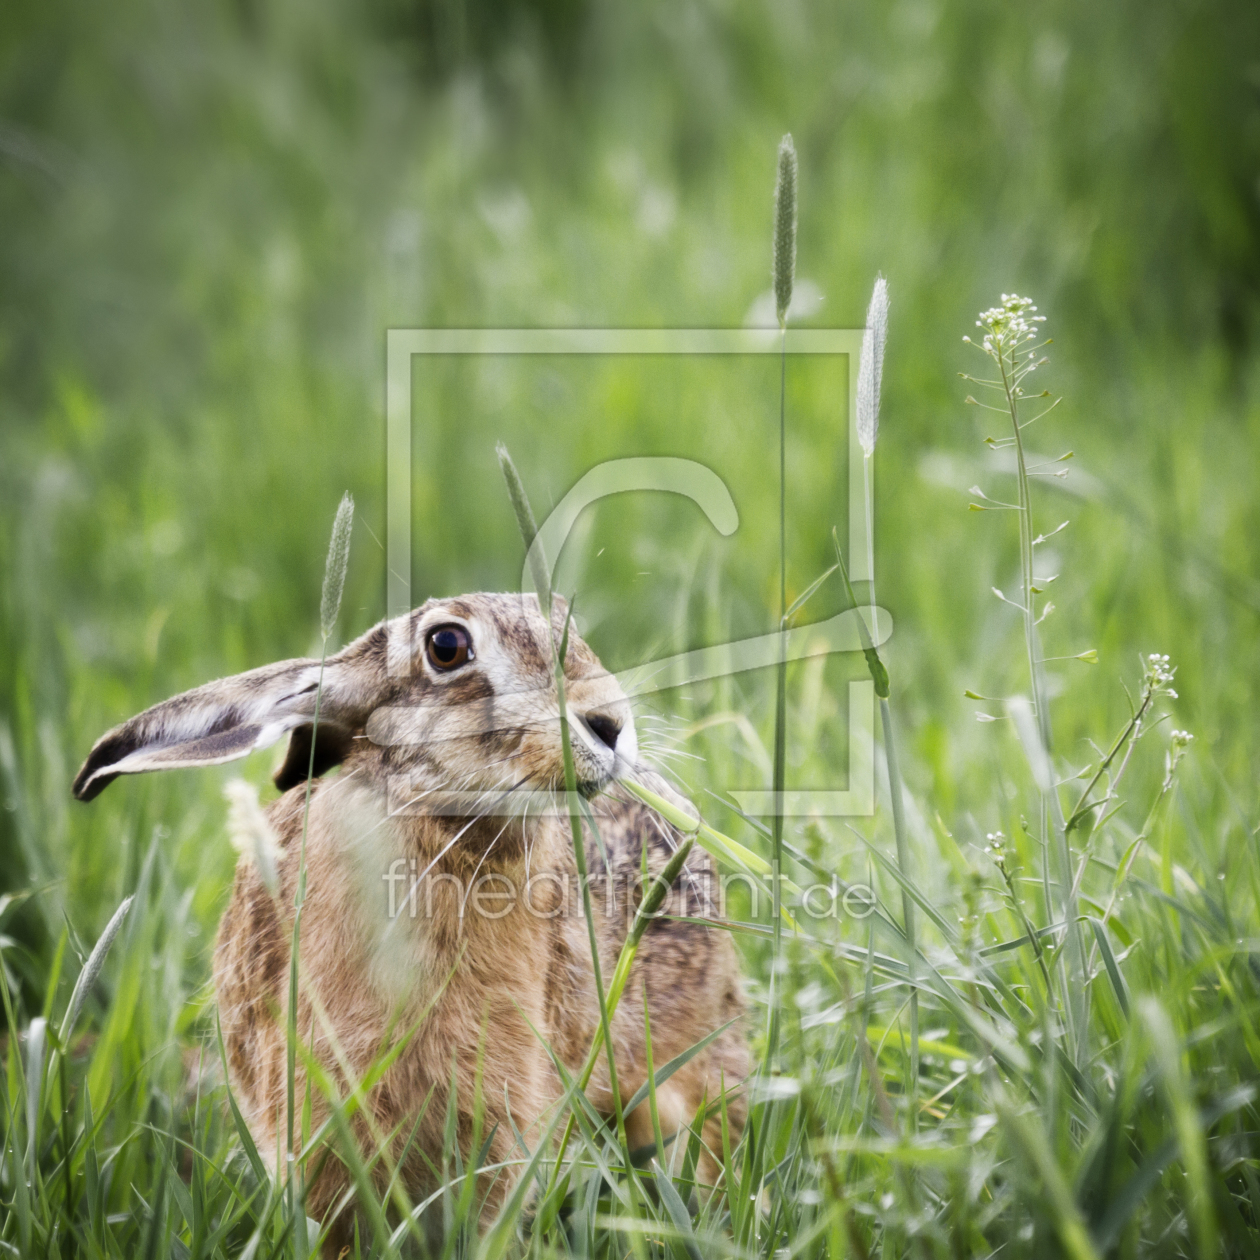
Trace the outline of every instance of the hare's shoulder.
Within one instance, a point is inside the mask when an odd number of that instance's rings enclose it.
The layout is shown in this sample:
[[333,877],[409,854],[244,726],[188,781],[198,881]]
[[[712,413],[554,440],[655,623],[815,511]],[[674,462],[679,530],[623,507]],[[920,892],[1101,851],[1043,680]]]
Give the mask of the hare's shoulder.
[[[592,810],[599,834],[588,839],[587,860],[593,886],[613,882],[618,901],[623,890],[629,895],[632,904],[637,902],[636,892],[642,881],[643,853],[646,847],[648,875],[656,875],[665,867],[684,837],[655,811],[616,788],[597,799]],[[675,879],[667,913],[692,917],[712,917],[716,912],[716,892],[710,860],[704,851],[694,846],[684,868]],[[662,777],[641,767],[636,776],[651,790],[683,809],[695,808]]]

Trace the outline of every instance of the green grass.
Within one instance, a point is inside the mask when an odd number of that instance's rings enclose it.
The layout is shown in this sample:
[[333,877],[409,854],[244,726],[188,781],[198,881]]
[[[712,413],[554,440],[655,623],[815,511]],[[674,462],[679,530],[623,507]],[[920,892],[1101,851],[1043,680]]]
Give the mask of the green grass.
[[[996,794],[976,806],[1007,829],[980,853],[971,809],[951,823],[926,800],[911,799],[917,874],[891,857],[888,820],[813,820],[785,843],[794,882],[870,880],[880,896],[869,919],[810,920],[794,905],[805,934],[785,936],[785,963],[775,986],[765,984],[773,949],[765,920],[742,931],[754,1011],[767,994],[778,1004],[778,1071],[748,1083],[753,1106],[743,1142],[723,1141],[721,1191],[697,1201],[693,1176],[700,1138],[686,1132],[646,1170],[628,1176],[624,1133],[598,1120],[568,1077],[565,1178],[544,1145],[520,1158],[526,1173],[497,1227],[478,1240],[476,1188],[450,1141],[447,1189],[426,1207],[445,1223],[448,1253],[653,1254],[805,1255],[1130,1254],[1248,1254],[1255,1242],[1255,1075],[1260,867],[1250,833],[1217,870],[1191,795],[1178,790],[1178,753],[1158,723],[1171,698],[1151,669],[1130,680],[1144,722],[1129,773],[1119,776],[1134,728],[1098,733],[1099,753],[1059,792],[1073,859],[1084,953],[1073,963],[1060,917],[1066,894],[1043,870],[1033,775],[1000,719],[992,753]],[[16,1254],[153,1255],[302,1254],[319,1239],[294,1201],[261,1166],[221,1080],[208,998],[189,948],[200,930],[185,872],[190,844],[159,827],[137,860],[134,899],[107,962],[110,995],[86,1030],[64,1014],[84,944],[68,920],[47,963],[10,941],[4,984],[6,1017],[24,1036],[7,1039],[3,1158],[6,1215],[0,1240]],[[418,1209],[399,1188],[364,1214],[363,1254],[392,1254],[422,1245],[426,1232],[407,1223]],[[804,724],[811,694],[799,665],[790,680],[789,736]],[[720,726],[706,732],[713,755],[686,775],[702,789],[718,756],[734,743]],[[917,950],[902,931],[900,909],[912,901],[924,920]],[[368,1164],[352,1161],[361,1202],[377,1202]],[[355,1096],[338,1100],[325,1138],[336,1144]],[[565,1208],[549,1193],[524,1217],[532,1184],[568,1192]],[[911,981],[918,995],[921,1033],[908,1022]],[[767,831],[743,827],[754,850],[768,851]],[[820,772],[817,754],[796,771]],[[27,904],[54,896],[41,887]]]
[[[387,325],[736,325],[768,285],[774,143],[790,128],[801,153],[799,272],[827,295],[814,324],[858,325],[877,269],[894,296],[876,477],[878,595],[897,623],[887,649],[911,857],[902,883],[883,768],[876,816],[787,826],[788,878],[807,886],[816,871],[876,887],[878,912],[784,933],[778,1077],[759,1084],[747,1141],[723,1155],[726,1191],[689,1212],[688,1141],[630,1190],[615,1137],[578,1112],[569,1213],[528,1244],[542,1254],[970,1256],[1252,1254],[1256,1248],[1260,896],[1257,826],[1260,409],[1252,184],[1258,118],[1244,72],[1254,7],[1049,6],[1018,18],[1001,5],[652,6],[645,16],[592,6],[519,26],[475,5],[463,37],[438,6],[229,5],[158,16],[138,0],[112,7],[10,5],[3,23],[0,284],[0,781],[0,944],[6,999],[0,1139],[0,1251],[26,1256],[293,1255],[297,1220],[251,1157],[219,1073],[208,962],[233,867],[218,771],[121,781],[89,809],[69,801],[69,780],[96,735],[146,705],[211,678],[319,648],[320,571],[334,505],[347,488],[359,504],[339,633],[356,635],[383,613],[383,343]],[[540,516],[600,458],[659,453],[703,459],[731,486],[742,525],[722,540],[685,503],[626,495],[590,510],[557,566],[557,587],[577,597],[587,636],[610,666],[774,628],[778,606],[778,361],[443,362],[415,372],[416,596],[515,585],[523,556],[493,447],[508,442]],[[1068,836],[1090,858],[1079,892],[1084,976],[1071,978],[1047,909],[1038,793],[1023,748],[999,700],[1030,690],[1021,618],[989,592],[1018,590],[1021,548],[1010,514],[968,514],[969,486],[1013,498],[978,439],[1006,432],[963,405],[975,311],[1011,288],[1037,297],[1055,340],[1044,382],[1066,401],[1031,437],[1036,453],[1075,452],[1071,477],[1032,488],[1037,531],[1054,529],[1055,613],[1038,628],[1047,659],[1097,649],[1099,664],[1054,659],[1045,667],[1058,775],[1086,773],[1125,725],[1149,652],[1171,654],[1179,696],[1137,745],[1107,825]],[[640,728],[692,789],[714,827],[768,858],[770,839],[704,794],[771,784],[775,698],[771,670],[643,699]],[[789,362],[786,396],[788,602],[833,563],[832,526],[846,544],[845,367]],[[788,667],[786,773],[789,787],[844,787],[848,680],[867,676],[860,657]],[[450,1186],[432,1207],[450,1226],[450,1253],[525,1251],[519,1216],[478,1242],[460,1155],[449,1151]],[[740,932],[757,1048],[768,1016],[770,921],[763,904],[760,930]],[[56,1037],[93,944],[125,897],[135,898],[64,1048]],[[920,1107],[913,1117],[905,897],[917,911]],[[383,1253],[401,1221],[396,1200],[366,1225],[362,1248]],[[802,615],[821,619],[848,603],[833,576]],[[1196,736],[1165,792],[1169,727]],[[1072,1039],[1063,1030],[1072,1000],[1085,1016]],[[1059,790],[1067,814],[1087,780]],[[985,844],[1006,836],[1000,868]]]

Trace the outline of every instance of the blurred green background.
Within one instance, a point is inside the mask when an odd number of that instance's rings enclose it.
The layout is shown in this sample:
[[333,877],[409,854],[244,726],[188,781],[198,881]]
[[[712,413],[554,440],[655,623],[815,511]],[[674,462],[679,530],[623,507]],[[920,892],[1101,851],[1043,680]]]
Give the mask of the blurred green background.
[[[234,856],[223,838],[219,771],[124,781],[89,809],[70,802],[72,773],[101,731],[153,702],[207,679],[316,649],[321,568],[336,500],[348,488],[359,505],[341,638],[369,627],[384,608],[384,345],[388,326],[741,326],[768,285],[775,145],[791,130],[801,158],[798,270],[823,296],[809,324],[859,327],[876,272],[887,274],[894,297],[877,468],[879,596],[897,620],[888,655],[917,807],[968,845],[1005,818],[1019,755],[1007,724],[979,724],[964,687],[997,697],[1024,685],[1020,630],[989,588],[1014,585],[1018,562],[1013,519],[966,511],[973,482],[1004,497],[958,372],[982,366],[960,339],[1003,290],[1033,295],[1055,340],[1043,383],[1066,398],[1033,443],[1051,456],[1074,450],[1073,473],[1037,500],[1038,527],[1073,521],[1055,541],[1057,613],[1045,624],[1047,656],[1098,648],[1101,664],[1054,667],[1059,754],[1079,765],[1125,715],[1140,652],[1167,651],[1180,667],[1178,724],[1197,734],[1178,809],[1212,855],[1256,825],[1260,371],[1260,9],[1250,2],[857,3],[568,0],[154,3],[9,0],[0,12],[0,766],[0,882],[44,889],[3,922],[34,991],[64,919],[87,941],[132,886],[152,841],[185,901],[187,983],[202,983]],[[775,593],[777,382],[772,363],[439,363],[417,373],[413,587],[417,596],[515,584],[522,558],[492,446],[509,443],[541,515],[599,458],[669,453],[709,461],[731,485],[743,522],[733,540],[718,540],[688,505],[644,498],[601,505],[570,544],[559,584],[577,593],[593,645],[612,664],[771,627]],[[829,562],[828,531],[847,519],[842,369],[794,365],[789,385],[790,587],[799,592]],[[707,759],[675,763],[692,787],[765,786],[771,680],[753,675],[651,701],[655,738]],[[792,677],[794,785],[844,786],[845,679],[859,674],[842,659]],[[729,721],[686,739],[686,723],[727,712],[750,720],[743,735]],[[1164,771],[1153,752],[1136,768],[1135,798]],[[842,606],[833,583],[810,608],[819,617]],[[244,770],[265,782],[267,754]]]

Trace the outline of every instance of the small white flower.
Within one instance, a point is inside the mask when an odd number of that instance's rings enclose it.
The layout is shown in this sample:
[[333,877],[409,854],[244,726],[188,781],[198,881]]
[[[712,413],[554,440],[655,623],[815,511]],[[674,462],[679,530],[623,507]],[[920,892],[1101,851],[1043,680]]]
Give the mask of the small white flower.
[[[1016,350],[1034,340],[1039,335],[1035,325],[1045,321],[1045,317],[1035,313],[1037,308],[1030,299],[1013,294],[1002,294],[1001,305],[981,312],[976,326],[985,332],[982,343],[983,349],[995,358]],[[1030,370],[1036,363],[1030,350],[1029,357]]]
[[986,834],[987,843],[984,850],[999,867],[1004,865],[1006,858],[1005,846],[1007,838],[1001,830]]

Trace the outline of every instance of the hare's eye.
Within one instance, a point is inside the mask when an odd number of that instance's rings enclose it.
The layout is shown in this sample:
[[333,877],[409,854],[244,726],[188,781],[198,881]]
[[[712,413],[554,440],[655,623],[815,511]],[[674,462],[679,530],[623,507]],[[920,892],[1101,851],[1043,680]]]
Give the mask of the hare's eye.
[[437,627],[428,634],[426,649],[428,658],[435,669],[447,671],[460,667],[474,658],[470,637],[464,628],[454,625]]

